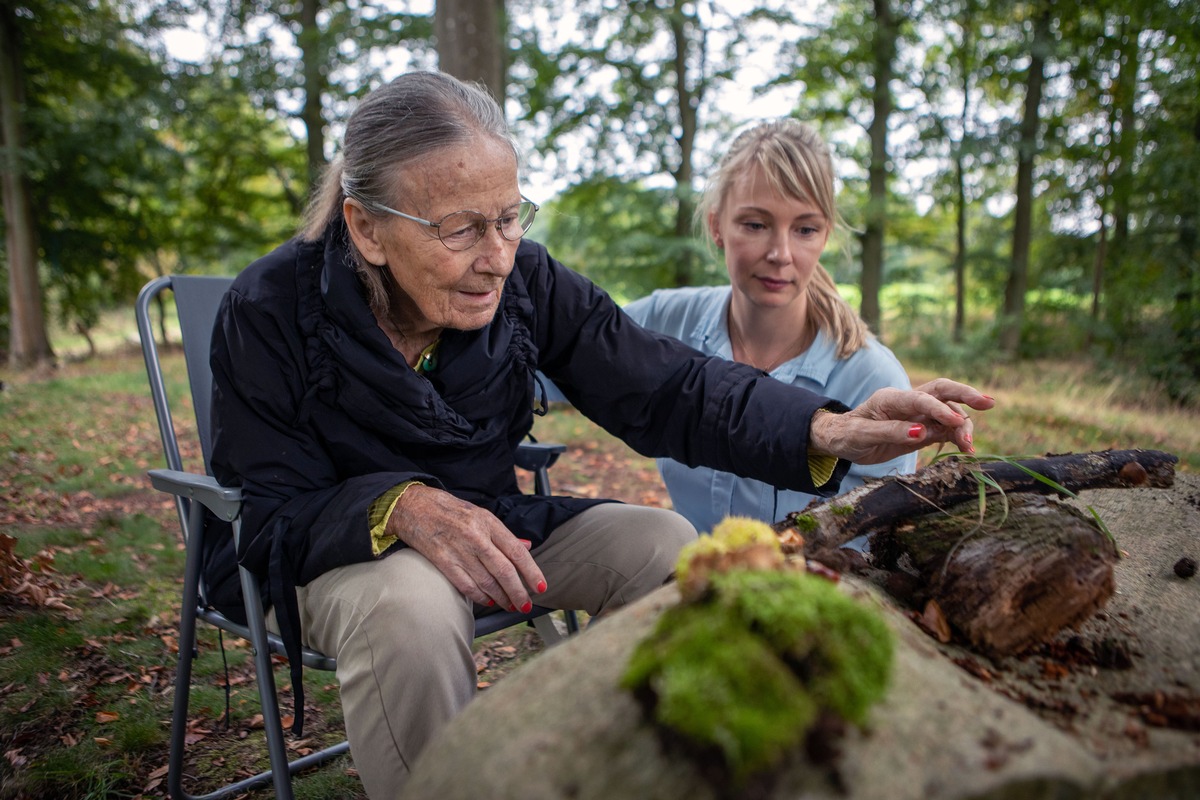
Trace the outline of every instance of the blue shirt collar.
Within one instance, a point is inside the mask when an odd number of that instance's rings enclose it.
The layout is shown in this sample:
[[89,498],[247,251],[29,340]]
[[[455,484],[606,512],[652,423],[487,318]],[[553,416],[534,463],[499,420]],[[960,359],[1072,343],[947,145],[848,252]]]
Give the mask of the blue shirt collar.
[[[770,373],[772,377],[786,383],[793,383],[796,378],[807,378],[823,387],[827,384],[831,374],[838,363],[836,345],[823,330],[818,330],[815,340],[804,353],[782,364]],[[697,339],[704,342],[709,352],[729,360],[733,360],[732,345],[728,332],[729,299],[727,294],[720,314],[706,314],[696,328]]]

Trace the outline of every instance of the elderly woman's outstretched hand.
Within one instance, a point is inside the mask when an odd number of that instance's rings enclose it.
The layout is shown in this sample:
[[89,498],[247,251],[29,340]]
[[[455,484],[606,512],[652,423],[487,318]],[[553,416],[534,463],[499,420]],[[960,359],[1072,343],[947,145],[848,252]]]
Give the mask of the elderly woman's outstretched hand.
[[934,443],[951,442],[963,453],[975,453],[972,441],[973,425],[963,406],[978,410],[991,409],[996,401],[971,387],[942,377],[909,391],[892,388],[880,389],[857,407],[843,414],[819,413],[813,418],[810,431],[810,447],[813,451],[827,453],[860,464],[875,464],[895,458]]

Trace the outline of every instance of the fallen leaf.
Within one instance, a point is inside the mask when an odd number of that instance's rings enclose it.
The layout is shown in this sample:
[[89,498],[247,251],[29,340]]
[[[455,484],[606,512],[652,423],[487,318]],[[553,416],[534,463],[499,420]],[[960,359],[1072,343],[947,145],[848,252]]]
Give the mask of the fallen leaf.
[[924,611],[917,619],[918,624],[928,633],[933,636],[941,643],[948,643],[951,639],[951,632],[950,627],[939,605],[935,600],[931,599],[926,604]]
[[116,721],[120,718],[120,714],[118,712],[110,711],[101,711],[96,713],[96,722],[102,724]]

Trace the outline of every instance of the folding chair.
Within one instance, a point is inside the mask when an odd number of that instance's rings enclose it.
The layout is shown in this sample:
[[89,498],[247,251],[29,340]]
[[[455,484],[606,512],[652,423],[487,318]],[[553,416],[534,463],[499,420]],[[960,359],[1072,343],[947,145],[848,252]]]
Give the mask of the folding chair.
[[[169,288],[174,295],[195,417],[207,473],[211,448],[209,417],[211,382],[209,359],[210,338],[220,300],[233,280],[225,277],[169,276],[153,280],[143,287],[136,302],[136,320],[168,469],[149,470],[152,486],[175,497],[185,545],[185,575],[179,632],[179,651],[170,739],[168,789],[171,797],[192,800],[213,800],[240,794],[254,787],[273,782],[277,798],[292,799],[291,775],[348,752],[347,741],[288,762],[272,667],[272,654],[285,655],[282,639],[266,630],[258,578],[243,567],[239,571],[248,625],[238,624],[208,605],[201,573],[205,509],[232,525],[235,538],[240,534],[241,488],[221,486],[211,475],[185,472],[151,320],[151,305]],[[189,795],[182,786],[192,663],[196,656],[196,620],[202,620],[251,642],[271,769],[203,795]],[[476,637],[529,621],[549,643],[561,637],[548,615],[551,610],[536,605],[530,613],[496,612],[476,620]],[[549,494],[548,470],[565,448],[557,444],[523,444],[518,455],[518,465],[535,473],[535,492]],[[334,672],[337,660],[315,650],[304,647],[301,662],[306,667]],[[565,612],[568,633],[579,629],[573,612]]]

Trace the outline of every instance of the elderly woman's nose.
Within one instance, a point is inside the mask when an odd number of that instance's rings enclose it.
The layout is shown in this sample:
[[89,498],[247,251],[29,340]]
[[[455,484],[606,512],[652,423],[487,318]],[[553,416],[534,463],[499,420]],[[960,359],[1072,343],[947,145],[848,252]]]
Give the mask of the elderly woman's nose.
[[504,238],[496,224],[489,224],[483,236],[476,245],[488,266],[490,271],[507,273],[511,268],[512,254],[510,248],[511,242]]

